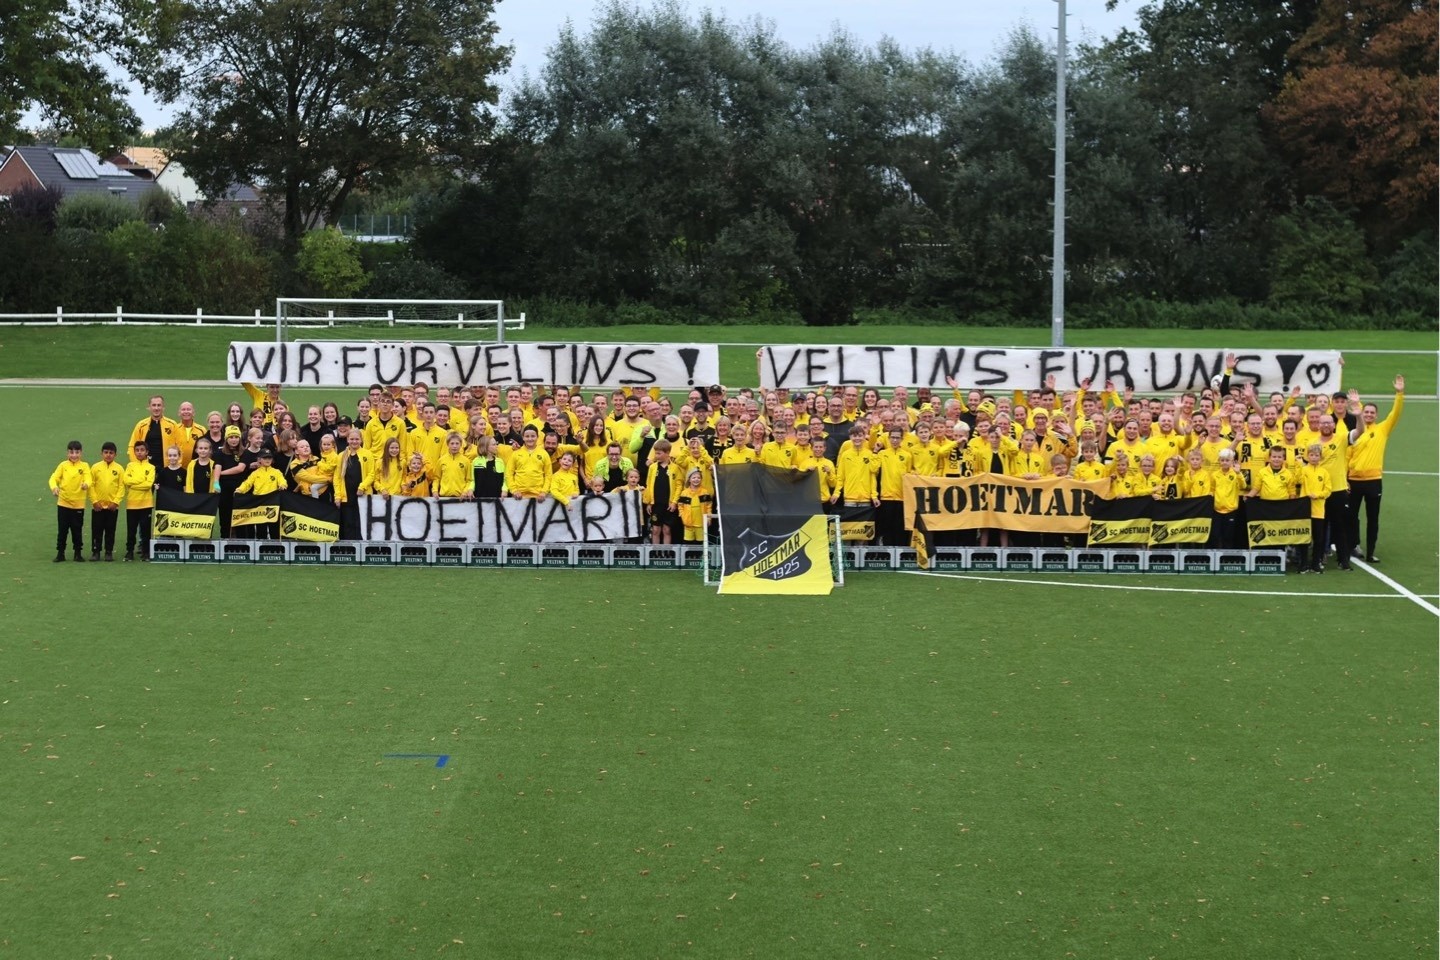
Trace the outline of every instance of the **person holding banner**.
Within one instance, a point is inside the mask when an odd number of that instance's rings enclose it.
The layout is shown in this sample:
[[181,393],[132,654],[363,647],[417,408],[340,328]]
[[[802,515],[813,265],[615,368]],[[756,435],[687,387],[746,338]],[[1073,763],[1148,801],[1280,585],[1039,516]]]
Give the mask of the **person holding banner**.
[[[251,494],[257,496],[266,496],[286,489],[287,483],[285,475],[273,466],[275,453],[267,447],[260,450],[257,456],[257,466],[236,490],[237,495]],[[261,523],[255,525],[254,539],[270,540],[278,539],[278,523]]]

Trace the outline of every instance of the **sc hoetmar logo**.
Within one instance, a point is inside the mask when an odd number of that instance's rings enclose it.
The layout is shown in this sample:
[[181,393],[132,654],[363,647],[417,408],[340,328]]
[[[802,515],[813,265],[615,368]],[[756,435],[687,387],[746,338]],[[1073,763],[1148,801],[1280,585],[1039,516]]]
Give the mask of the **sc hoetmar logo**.
[[158,536],[162,536],[166,534],[170,527],[170,517],[168,513],[158,513],[154,531],[154,535]]
[[297,520],[293,515],[289,515],[286,519],[282,527],[282,535],[287,536],[291,536],[296,532],[297,526]]
[[1092,523],[1089,539],[1091,543],[1099,543],[1105,541],[1109,537],[1111,530],[1110,525],[1103,523]]
[[1267,526],[1263,523],[1255,523],[1250,525],[1250,535],[1249,539],[1252,544],[1257,545],[1263,543],[1266,539],[1268,535],[1268,531]]
[[1151,531],[1151,539],[1153,543],[1160,544],[1168,541],[1170,534],[1170,529],[1168,523],[1161,521],[1153,521]]
[[737,537],[743,548],[741,558],[741,568],[756,577],[774,581],[781,581],[803,575],[811,569],[811,560],[805,548],[810,538],[800,530],[781,536],[770,536],[757,533],[748,528]]

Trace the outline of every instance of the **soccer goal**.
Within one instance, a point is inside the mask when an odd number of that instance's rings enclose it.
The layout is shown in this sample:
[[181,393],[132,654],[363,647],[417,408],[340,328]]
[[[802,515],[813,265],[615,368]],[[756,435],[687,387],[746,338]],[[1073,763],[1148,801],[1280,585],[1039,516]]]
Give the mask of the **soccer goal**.
[[507,331],[524,330],[526,316],[523,312],[517,317],[507,317],[502,300],[399,300],[287,298],[276,299],[276,342],[284,342],[292,336],[324,330],[329,337],[335,331],[352,330],[358,335],[369,337],[393,335],[394,330],[417,327],[446,328],[482,332],[493,328],[496,342],[503,342]]

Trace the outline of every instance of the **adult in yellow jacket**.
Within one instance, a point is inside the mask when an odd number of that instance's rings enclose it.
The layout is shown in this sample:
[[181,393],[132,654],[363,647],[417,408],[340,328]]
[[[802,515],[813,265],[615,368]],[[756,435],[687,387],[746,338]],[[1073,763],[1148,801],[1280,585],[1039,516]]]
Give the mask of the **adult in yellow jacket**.
[[1367,514],[1364,556],[1367,562],[1378,563],[1375,551],[1380,525],[1380,508],[1383,485],[1384,458],[1389,437],[1400,417],[1404,402],[1404,377],[1397,375],[1394,380],[1395,397],[1393,407],[1383,421],[1378,419],[1378,407],[1372,403],[1363,404],[1360,414],[1360,423],[1350,434],[1348,477],[1350,508],[1350,541],[1358,551],[1361,509]]
[[84,510],[87,494],[91,486],[91,473],[89,465],[82,460],[83,447],[79,440],[73,440],[68,443],[66,460],[61,462],[52,473],[49,479],[49,487],[57,502],[57,542],[55,562],[65,561],[64,549],[67,537],[72,541],[73,555],[76,562],[83,562],[82,541]]
[[129,457],[132,461],[136,459],[135,449],[138,444],[144,443],[150,453],[166,450],[171,446],[185,447],[185,437],[179,423],[165,416],[163,395],[152,395],[148,401],[149,415],[138,422],[132,430],[128,446]]

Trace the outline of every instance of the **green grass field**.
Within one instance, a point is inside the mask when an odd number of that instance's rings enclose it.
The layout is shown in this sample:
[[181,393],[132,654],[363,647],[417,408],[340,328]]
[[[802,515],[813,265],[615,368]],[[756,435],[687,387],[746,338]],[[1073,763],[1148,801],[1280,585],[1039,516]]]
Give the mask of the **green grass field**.
[[[0,750],[8,759],[0,827],[0,956],[31,957],[834,957],[1425,957],[1437,953],[1437,616],[1374,576],[938,576],[854,572],[829,599],[718,597],[695,573],[51,564],[55,511],[43,483],[69,439],[122,441],[143,411],[147,388],[0,387],[15,427],[0,485],[7,507],[0,567]],[[1437,595],[1437,405],[1410,403],[1388,456],[1381,571],[1432,605]],[[146,377],[168,349],[203,350],[166,376],[215,378],[221,365],[215,345],[135,334],[102,356],[88,333],[0,334],[3,376]],[[167,390],[211,410],[238,390]],[[447,759],[386,759],[391,753],[444,754]]]

